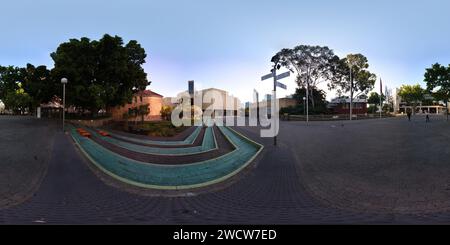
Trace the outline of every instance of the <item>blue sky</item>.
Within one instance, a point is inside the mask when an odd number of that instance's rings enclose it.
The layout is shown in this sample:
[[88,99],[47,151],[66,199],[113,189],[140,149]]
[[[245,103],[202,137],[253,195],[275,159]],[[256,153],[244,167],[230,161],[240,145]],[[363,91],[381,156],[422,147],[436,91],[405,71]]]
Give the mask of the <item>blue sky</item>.
[[[425,68],[436,62],[450,64],[450,17],[448,13],[450,2],[445,0],[411,1],[363,1],[343,0],[339,1],[325,0],[308,1],[294,0],[275,1],[257,0],[171,0],[160,1],[120,0],[116,1],[90,0],[67,1],[61,0],[17,0],[2,2],[0,20],[2,27],[0,41],[0,65],[24,66],[28,62],[37,65],[43,64],[53,67],[49,54],[57,48],[58,44],[72,38],[88,37],[97,39],[106,33],[122,36],[126,40],[137,39],[147,51],[148,57],[145,69],[153,83],[149,88],[166,96],[172,96],[187,88],[187,81],[193,79],[198,87],[215,87],[227,90],[245,101],[250,99],[254,87],[262,93],[270,92],[270,82],[260,82],[260,77],[270,71],[270,59],[278,50],[300,44],[325,45],[331,47],[340,57],[350,53],[361,53],[367,56],[371,65],[370,69],[383,79],[383,83],[393,88],[402,84],[422,82]],[[286,95],[293,92],[295,84],[291,78],[286,82],[289,89],[280,95]],[[334,94],[329,92],[328,99]]]

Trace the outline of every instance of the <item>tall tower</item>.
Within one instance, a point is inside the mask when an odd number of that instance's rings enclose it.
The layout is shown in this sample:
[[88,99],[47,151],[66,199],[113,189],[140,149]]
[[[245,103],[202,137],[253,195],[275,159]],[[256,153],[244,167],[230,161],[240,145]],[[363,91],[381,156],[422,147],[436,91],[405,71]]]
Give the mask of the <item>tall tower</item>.
[[190,94],[191,100],[191,106],[195,105],[194,104],[194,95],[195,93],[194,80],[190,80],[189,82],[188,80],[188,93]]

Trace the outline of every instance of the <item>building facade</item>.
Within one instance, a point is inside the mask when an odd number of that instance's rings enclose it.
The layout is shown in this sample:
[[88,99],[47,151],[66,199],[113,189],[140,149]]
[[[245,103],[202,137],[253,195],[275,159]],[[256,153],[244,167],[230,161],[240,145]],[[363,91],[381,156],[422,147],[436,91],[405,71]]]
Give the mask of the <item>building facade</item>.
[[395,92],[393,98],[394,109],[394,113],[399,114],[403,114],[407,112],[408,111],[413,111],[415,106],[415,114],[416,113],[440,114],[444,114],[446,113],[446,109],[445,104],[443,101],[437,101],[430,95],[425,95],[424,97],[424,101],[428,101],[432,103],[427,105],[424,105],[423,101],[417,101],[416,106],[409,105],[404,101],[402,100],[401,96],[398,95],[399,89],[395,89]]
[[204,111],[208,109],[218,111],[223,111],[223,116],[232,115],[237,115],[240,105],[240,100],[237,98],[229,94],[227,91],[219,89],[214,88],[205,89],[200,91],[195,91],[195,96],[203,96],[202,105],[202,110]]
[[132,108],[138,107],[144,105],[148,105],[149,112],[144,118],[145,121],[157,121],[161,120],[161,111],[163,103],[163,96],[150,90],[146,90],[138,92],[134,95],[132,99],[132,103],[127,104],[123,106],[114,107],[109,111],[114,121],[120,121],[124,120],[124,114],[128,112]]
[[[328,105],[328,108],[331,109],[334,114],[349,114],[350,112],[350,98],[346,97],[339,97],[341,98],[336,98],[332,100],[331,101]],[[355,98],[357,99],[353,99],[352,114],[365,114],[368,112],[367,103],[367,99],[365,98]]]

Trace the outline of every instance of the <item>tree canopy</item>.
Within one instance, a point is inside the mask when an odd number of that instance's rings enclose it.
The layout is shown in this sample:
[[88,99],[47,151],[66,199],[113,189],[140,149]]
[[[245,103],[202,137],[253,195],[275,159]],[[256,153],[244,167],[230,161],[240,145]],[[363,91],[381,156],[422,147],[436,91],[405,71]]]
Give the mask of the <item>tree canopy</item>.
[[351,98],[355,98],[361,95],[365,95],[374,88],[376,80],[376,75],[368,70],[369,66],[368,59],[364,55],[360,54],[350,54],[344,58],[340,60],[334,68],[333,71],[334,74],[331,81],[328,85],[330,89],[336,89],[339,95],[350,93]]
[[46,103],[52,100],[57,93],[58,93],[57,88],[58,87],[54,79],[51,78],[50,74],[50,70],[47,69],[47,67],[42,65],[37,67],[31,64],[27,64],[26,68],[21,68],[23,89],[31,98],[31,104],[33,108],[37,107],[42,103]]
[[[305,87],[309,89],[309,94],[313,94],[313,89],[317,88],[317,85],[330,79],[334,73],[332,72],[339,59],[329,47],[303,45],[299,45],[291,49],[283,49],[272,58],[272,62],[279,64],[297,73],[297,81],[298,87]],[[310,98],[313,108],[315,107],[315,97],[311,96]]]
[[450,96],[450,65],[447,67],[443,66],[437,63],[430,68],[426,69],[426,72],[424,76],[424,80],[427,85],[427,90],[440,97],[439,99],[448,100]]
[[122,38],[117,36],[111,36],[106,34],[98,41],[84,37],[80,39],[71,39],[67,42],[60,45],[57,49],[51,56],[55,63],[55,68],[50,72],[55,79],[66,77],[69,81],[66,92],[67,96],[67,104],[79,108],[83,110],[88,109],[94,114],[100,109],[112,107],[131,102],[133,94],[139,90],[145,89],[149,84],[147,76],[142,67],[145,62],[146,55],[145,51],[138,42],[133,40],[124,45]]
[[[368,98],[368,104],[376,105],[380,104],[380,96],[377,92],[374,92],[370,93],[370,94]],[[383,94],[381,97],[382,102],[383,101],[385,101],[385,97]]]
[[[307,95],[313,95],[315,90],[320,91],[317,86],[323,82],[327,82],[327,85],[330,90],[337,90],[338,95],[341,96],[350,92],[350,96],[352,99],[366,94],[373,89],[376,81],[376,75],[372,73],[368,70],[369,66],[368,60],[363,54],[348,54],[345,58],[341,59],[334,54],[333,50],[325,46],[320,46],[300,45],[290,49],[283,49],[272,57],[271,61],[278,66],[283,66],[296,73],[297,77],[297,84],[299,89],[304,88],[308,89]],[[317,102],[321,108],[321,101],[316,102],[318,96],[308,96],[314,111]],[[350,79],[350,69],[352,72],[352,79]]]
[[17,114],[23,114],[28,109],[29,109],[32,102],[32,98],[26,93],[22,87],[22,85],[19,81],[17,84],[17,88],[13,91],[8,91],[4,99],[5,108],[12,111]]
[[430,68],[426,69],[424,81],[425,81],[427,85],[427,89],[433,96],[436,99],[445,101],[447,108],[447,121],[448,119],[448,102],[450,98],[450,65],[446,67],[436,63]]
[[415,108],[424,98],[425,91],[421,87],[418,83],[417,85],[405,85],[401,86],[398,92],[398,94],[402,99],[404,101],[409,105],[412,105],[415,112]]
[[9,92],[15,92],[18,88],[19,90],[19,82],[23,80],[23,74],[21,73],[21,69],[17,67],[11,66],[3,67],[5,66],[0,66],[0,100],[4,100]]

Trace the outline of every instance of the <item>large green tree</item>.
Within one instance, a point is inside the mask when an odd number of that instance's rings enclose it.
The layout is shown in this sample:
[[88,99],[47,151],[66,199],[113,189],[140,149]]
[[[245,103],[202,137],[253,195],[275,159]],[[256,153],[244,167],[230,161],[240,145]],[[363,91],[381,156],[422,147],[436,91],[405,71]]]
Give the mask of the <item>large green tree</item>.
[[[324,91],[316,88],[313,89],[309,91],[309,96],[312,97],[315,102],[315,107],[312,108],[309,112],[312,114],[322,114],[327,113],[327,109],[326,94]],[[297,101],[299,109],[300,110],[301,110],[304,114],[303,109],[305,105],[305,100],[304,102],[303,98],[306,98],[306,88],[304,87],[298,87],[300,88],[296,88],[296,90],[294,94],[293,93],[293,98]]]
[[368,92],[373,89],[376,81],[376,75],[368,70],[369,66],[368,59],[364,55],[360,54],[348,54],[346,58],[341,59],[333,69],[334,75],[332,81],[328,84],[330,89],[337,89],[338,94],[342,95],[347,93],[351,93],[349,98],[354,98],[358,97],[362,95],[367,95]]
[[[367,100],[367,103],[372,106],[370,106],[369,111],[371,113],[375,113],[380,104],[380,95],[376,92],[371,92]],[[381,97],[381,103],[385,101],[385,97],[383,94]],[[384,108],[380,108],[381,111]]]
[[421,103],[424,98],[425,91],[422,88],[419,84],[415,85],[402,85],[399,90],[398,94],[404,102],[413,107],[413,113],[415,113],[417,105]]
[[447,122],[449,118],[448,106],[448,102],[450,98],[450,65],[446,67],[436,63],[430,68],[426,69],[424,77],[425,77],[424,81],[426,82],[428,92],[432,94],[434,98],[440,100],[444,101],[446,105]]
[[[339,59],[330,48],[320,46],[300,45],[290,49],[283,49],[272,58],[272,62],[279,64],[291,70],[296,72],[297,78],[297,83],[299,88],[308,88],[308,95],[311,95],[320,83],[329,80],[334,73],[332,71]],[[313,108],[316,106],[315,96],[309,96],[308,97]]]
[[[380,96],[377,92],[374,92],[370,93],[370,94],[368,98],[368,104],[377,105],[381,104],[380,103]],[[385,96],[383,95],[382,94],[381,98],[382,102],[385,101]]]
[[26,68],[22,68],[21,70],[23,77],[23,83],[22,81],[24,91],[31,97],[31,102],[32,110],[38,106],[42,103],[46,103],[52,100],[54,96],[58,94],[57,85],[54,79],[51,78],[50,73],[46,66],[40,66],[36,67],[31,64],[27,64]]
[[149,84],[147,76],[142,67],[145,62],[146,55],[145,51],[138,42],[133,40],[124,45],[122,38],[117,36],[111,36],[106,34],[98,41],[84,37],[80,39],[71,39],[67,42],[60,45],[57,49],[51,56],[55,63],[55,67],[51,72],[52,77],[58,80],[63,77],[68,78],[69,83],[66,87],[66,103],[82,110],[88,110],[95,115],[99,109],[105,109],[131,102],[133,94],[138,91],[146,88]]
[[367,95],[369,91],[373,90],[376,80],[376,75],[368,70],[369,66],[368,59],[364,55],[360,54],[350,54],[336,63],[332,70],[333,74],[331,81],[328,85],[329,89],[336,89],[339,95],[349,94],[351,101],[363,95]]
[[24,113],[31,107],[32,99],[24,90],[21,83],[17,81],[17,89],[8,91],[3,101],[4,101],[5,107],[6,109],[11,111],[16,114],[22,114]]
[[0,100],[4,100],[9,92],[15,92],[18,88],[19,90],[19,82],[23,80],[23,73],[22,73],[20,68],[18,67],[11,66],[3,67],[5,66],[0,66]]

